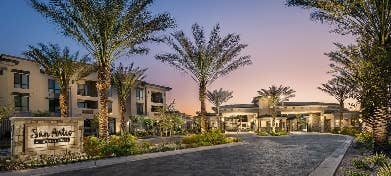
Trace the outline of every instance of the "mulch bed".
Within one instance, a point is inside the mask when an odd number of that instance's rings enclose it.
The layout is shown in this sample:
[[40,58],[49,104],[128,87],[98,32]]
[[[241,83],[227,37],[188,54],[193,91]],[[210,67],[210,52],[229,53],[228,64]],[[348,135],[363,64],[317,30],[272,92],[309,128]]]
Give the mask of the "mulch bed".
[[[347,151],[344,157],[336,171],[334,175],[337,176],[344,176],[347,171],[361,171],[363,170],[356,169],[352,164],[352,160],[355,159],[363,159],[367,156],[371,154],[370,153],[369,151],[359,147],[355,140],[354,140]],[[364,171],[367,173],[371,175],[376,175],[376,171]]]

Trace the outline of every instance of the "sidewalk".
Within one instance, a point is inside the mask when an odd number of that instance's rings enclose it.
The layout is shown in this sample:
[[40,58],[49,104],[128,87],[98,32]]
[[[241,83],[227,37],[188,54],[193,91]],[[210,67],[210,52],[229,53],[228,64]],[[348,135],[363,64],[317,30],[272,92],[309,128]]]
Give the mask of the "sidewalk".
[[338,167],[342,160],[347,150],[352,142],[354,138],[350,136],[346,136],[345,134],[345,140],[340,148],[338,148],[328,157],[311,173],[310,172],[310,176],[333,176]]

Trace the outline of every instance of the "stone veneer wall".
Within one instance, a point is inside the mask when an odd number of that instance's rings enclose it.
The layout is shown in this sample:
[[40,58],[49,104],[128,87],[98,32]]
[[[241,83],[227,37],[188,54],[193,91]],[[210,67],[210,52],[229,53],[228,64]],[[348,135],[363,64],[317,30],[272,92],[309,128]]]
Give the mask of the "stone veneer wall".
[[[58,117],[13,117],[10,119],[12,128],[11,135],[11,156],[14,158],[24,159],[29,156],[32,157],[43,154],[52,155],[61,154],[67,152],[78,153],[83,151],[83,142],[84,118],[68,117],[62,120]],[[33,132],[34,128],[37,132],[41,131],[44,136],[34,138],[35,134]],[[56,136],[56,130],[60,134]],[[47,134],[43,133],[47,132]]]

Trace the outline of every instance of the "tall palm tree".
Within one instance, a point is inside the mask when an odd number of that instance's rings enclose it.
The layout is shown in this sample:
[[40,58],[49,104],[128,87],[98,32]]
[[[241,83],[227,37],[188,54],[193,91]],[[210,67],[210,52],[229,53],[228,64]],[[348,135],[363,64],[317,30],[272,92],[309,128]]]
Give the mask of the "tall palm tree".
[[67,47],[61,49],[58,45],[52,44],[44,45],[46,44],[39,43],[37,47],[30,45],[28,50],[24,52],[24,55],[38,63],[42,68],[45,73],[53,77],[59,85],[60,91],[59,101],[61,118],[68,117],[68,90],[72,80],[76,80],[84,76],[92,71],[92,66],[87,64],[88,58],[86,57],[80,58],[78,52],[72,54]]
[[197,23],[191,26],[194,39],[194,42],[186,37],[183,31],[179,31],[172,34],[173,39],[169,41],[169,45],[174,49],[174,53],[168,53],[157,55],[156,59],[168,64],[190,75],[192,79],[198,83],[199,89],[199,99],[201,103],[201,132],[206,131],[206,110],[205,101],[207,93],[207,86],[214,82],[218,78],[228,74],[240,67],[252,64],[250,56],[240,56],[240,52],[248,45],[241,44],[239,35],[233,34],[229,34],[224,37],[220,37],[220,28],[218,24],[212,29],[208,42],[206,39],[204,31]]
[[[291,6],[299,6],[308,9],[312,9],[311,18],[318,21],[327,22],[335,27],[333,32],[344,35],[351,34],[356,37],[357,46],[340,47],[341,45],[336,46],[341,50],[333,53],[331,59],[342,66],[341,73],[350,72],[358,87],[363,90],[360,94],[358,99],[362,108],[362,114],[364,121],[370,122],[373,132],[375,140],[375,150],[381,150],[387,143],[387,133],[376,133],[376,131],[384,131],[385,126],[384,122],[388,119],[387,114],[379,115],[378,112],[385,112],[384,110],[389,108],[387,95],[390,90],[386,88],[391,84],[391,61],[390,57],[391,49],[391,2],[388,0],[370,0],[344,1],[332,0],[328,1],[320,0],[287,0],[287,4]],[[346,55],[348,51],[347,59],[342,58]]]
[[97,87],[99,95],[99,136],[103,138],[108,136],[108,94],[110,86],[111,66],[114,60],[125,54],[143,54],[148,52],[148,48],[142,45],[146,42],[151,41],[161,42],[165,39],[156,33],[174,26],[174,20],[166,13],[164,13],[152,16],[147,8],[152,2],[152,0],[58,0],[52,0],[49,2],[39,2],[39,0],[30,0],[33,8],[59,26],[60,30],[64,35],[73,39],[80,43],[93,57],[96,61],[97,65]]
[[342,128],[343,113],[344,109],[344,104],[345,100],[351,97],[353,89],[353,87],[348,84],[345,83],[342,78],[335,77],[327,82],[327,83],[322,84],[318,89],[334,97],[339,103],[339,127]]
[[224,103],[226,102],[234,96],[232,96],[233,92],[232,91],[224,90],[221,87],[219,90],[215,90],[211,91],[208,90],[207,95],[209,101],[216,107],[216,111],[218,118],[219,128],[222,129],[223,129],[222,122],[220,116],[220,106]]
[[112,71],[112,84],[117,93],[121,120],[121,133],[124,133],[126,128],[125,119],[126,105],[126,101],[129,96],[131,91],[135,86],[138,81],[140,81],[145,78],[144,72],[148,69],[142,69],[138,67],[134,67],[134,66],[133,62],[129,67],[125,67],[121,64]]
[[289,99],[295,97],[295,91],[291,88],[288,86],[281,86],[283,85],[277,86],[273,85],[266,89],[261,89],[258,93],[261,97],[262,98],[267,98],[269,102],[269,107],[271,112],[272,118],[272,129],[274,133],[275,131],[275,121],[277,114],[277,106],[282,103],[286,101],[289,101]]

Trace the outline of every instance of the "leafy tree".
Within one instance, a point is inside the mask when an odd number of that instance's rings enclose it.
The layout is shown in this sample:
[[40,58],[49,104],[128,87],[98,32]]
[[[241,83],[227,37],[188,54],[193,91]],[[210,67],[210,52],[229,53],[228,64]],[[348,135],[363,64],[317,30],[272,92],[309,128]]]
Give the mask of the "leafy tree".
[[85,76],[93,70],[93,66],[87,64],[88,58],[84,57],[80,58],[78,52],[72,54],[68,48],[66,47],[62,49],[58,45],[52,44],[44,45],[46,44],[39,43],[37,47],[30,45],[28,50],[24,52],[24,55],[30,59],[33,60],[39,64],[44,72],[54,78],[59,85],[60,89],[60,94],[59,99],[61,118],[68,117],[68,94],[69,94],[68,90],[72,80],[76,80],[84,76]]
[[0,121],[4,119],[6,119],[10,117],[14,112],[14,108],[11,106],[0,106]]
[[203,133],[206,129],[206,109],[205,102],[207,94],[207,86],[213,83],[218,78],[228,74],[240,67],[252,64],[250,56],[240,56],[240,52],[248,45],[241,44],[239,35],[233,34],[229,34],[224,37],[220,37],[220,26],[216,25],[212,30],[208,42],[206,39],[204,31],[198,24],[194,24],[192,27],[194,42],[187,38],[182,30],[172,34],[173,39],[169,40],[169,45],[174,49],[174,53],[168,53],[157,55],[156,59],[168,64],[190,75],[193,80],[198,83],[199,91],[199,99],[201,103],[201,130]]
[[340,117],[339,123],[339,127],[342,127],[343,114],[344,108],[344,104],[345,100],[352,97],[351,94],[352,96],[353,87],[348,84],[341,78],[333,78],[326,83],[322,84],[323,85],[317,88],[320,89],[320,90],[334,97],[339,103],[339,119]]
[[126,101],[130,94],[132,88],[134,88],[138,80],[139,81],[145,78],[145,71],[148,69],[142,69],[138,67],[134,67],[133,62],[129,67],[125,67],[121,64],[112,71],[112,82],[113,86],[117,93],[121,120],[121,132],[124,133],[126,129],[125,117],[126,107]]
[[295,91],[288,86],[281,86],[283,85],[277,86],[273,85],[267,89],[262,89],[257,93],[263,98],[267,98],[269,102],[270,108],[269,106],[272,116],[272,129],[274,133],[275,131],[275,121],[277,114],[277,106],[285,101],[289,101],[289,99],[295,97]]
[[[208,91],[207,94],[208,100],[216,107],[216,111],[217,115],[220,116],[220,107],[222,104],[226,102],[234,96],[232,96],[233,92],[232,91],[224,90],[221,88],[218,90]],[[218,119],[219,126],[221,130],[222,128],[222,122],[220,118],[220,117]]]
[[173,131],[174,130],[185,123],[184,119],[181,116],[179,112],[175,110],[174,105],[174,101],[168,105],[166,105],[161,108],[160,107],[156,116],[154,116],[154,121],[155,119],[158,128],[159,128],[160,135],[161,137],[163,135],[163,131],[165,131],[167,137],[167,133],[170,132],[169,134],[171,135]]
[[110,86],[111,68],[113,61],[124,54],[143,54],[148,52],[148,48],[142,45],[146,42],[151,41],[162,42],[164,38],[156,33],[174,26],[174,20],[166,13],[158,14],[153,16],[147,9],[149,5],[154,1],[150,0],[82,0],[78,1],[74,0],[52,0],[49,2],[41,2],[38,0],[30,0],[32,7],[44,16],[59,26],[60,30],[64,35],[73,39],[80,43],[91,55],[95,59],[97,66],[97,87],[99,95],[99,135],[102,139],[108,135],[108,94]]
[[337,67],[333,67],[343,76],[347,77],[359,91],[357,98],[361,105],[362,113],[364,120],[370,124],[374,132],[375,144],[375,150],[382,150],[387,143],[387,135],[385,128],[385,123],[390,117],[390,112],[386,110],[390,108],[389,98],[391,81],[391,42],[390,38],[391,34],[391,2],[387,0],[362,0],[346,1],[332,0],[328,1],[318,0],[288,0],[287,4],[291,6],[299,6],[305,8],[309,8],[314,10],[311,15],[311,19],[323,22],[327,22],[335,27],[333,32],[344,35],[351,34],[356,37],[357,45],[343,46],[337,43],[338,51],[334,51],[328,54]]

